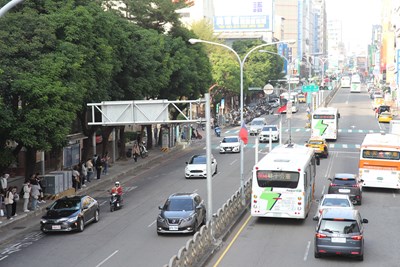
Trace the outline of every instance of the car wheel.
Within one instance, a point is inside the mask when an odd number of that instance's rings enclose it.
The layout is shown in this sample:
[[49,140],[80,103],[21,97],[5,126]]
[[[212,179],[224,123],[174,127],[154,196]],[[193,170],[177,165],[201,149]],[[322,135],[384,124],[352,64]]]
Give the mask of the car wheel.
[[364,259],[364,255],[362,255],[357,258],[359,261],[363,261]]
[[80,217],[78,224],[78,230],[79,232],[83,232],[85,227],[84,222],[85,221],[81,218]]
[[218,172],[218,166],[216,165],[214,174],[217,174]]
[[96,210],[94,216],[94,221],[96,224],[99,220],[99,210]]
[[314,251],[314,257],[316,258],[320,258],[321,256],[318,252]]

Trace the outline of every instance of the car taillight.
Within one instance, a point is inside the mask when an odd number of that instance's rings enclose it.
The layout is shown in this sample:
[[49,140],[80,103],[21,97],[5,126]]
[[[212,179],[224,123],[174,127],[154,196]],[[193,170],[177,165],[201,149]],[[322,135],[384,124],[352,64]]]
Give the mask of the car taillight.
[[319,233],[317,233],[316,236],[318,238],[326,238],[327,236],[327,235]]
[[363,236],[361,235],[356,235],[358,236],[354,236],[350,237],[354,240],[357,240],[358,241],[363,239]]
[[334,186],[332,187],[337,186],[337,184],[331,183],[330,186]]
[[352,187],[359,187],[359,184],[354,184],[356,185],[352,185]]

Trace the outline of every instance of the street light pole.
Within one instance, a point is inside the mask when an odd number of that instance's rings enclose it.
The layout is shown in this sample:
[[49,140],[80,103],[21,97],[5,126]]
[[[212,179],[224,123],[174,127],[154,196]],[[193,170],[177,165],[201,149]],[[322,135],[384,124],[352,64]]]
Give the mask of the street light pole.
[[[234,53],[238,60],[240,68],[240,123],[242,128],[244,123],[243,116],[244,96],[243,79],[244,81],[243,74],[244,64],[249,55],[254,51],[261,48],[266,46],[273,45],[281,43],[290,43],[287,41],[281,41],[268,43],[259,45],[253,48],[244,56],[243,61],[240,57],[237,52],[230,47],[224,44],[198,39],[188,39],[189,43],[194,44],[199,43],[203,43],[220,46],[225,48],[229,50]],[[241,141],[240,150],[240,186],[243,204],[245,200],[244,189],[244,146],[243,141]]]

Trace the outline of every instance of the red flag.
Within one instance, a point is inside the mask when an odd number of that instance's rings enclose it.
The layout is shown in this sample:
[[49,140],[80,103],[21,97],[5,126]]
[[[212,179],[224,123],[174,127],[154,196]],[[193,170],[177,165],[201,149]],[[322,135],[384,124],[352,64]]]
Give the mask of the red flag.
[[239,134],[240,139],[245,143],[243,144],[247,144],[248,142],[248,131],[244,122],[243,121]]
[[278,113],[281,113],[286,112],[286,105],[283,106],[278,109]]

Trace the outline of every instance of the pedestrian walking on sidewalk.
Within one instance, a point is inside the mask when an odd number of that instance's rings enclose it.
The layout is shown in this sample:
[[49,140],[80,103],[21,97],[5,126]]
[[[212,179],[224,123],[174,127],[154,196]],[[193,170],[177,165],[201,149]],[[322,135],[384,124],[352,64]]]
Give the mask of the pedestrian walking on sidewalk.
[[96,171],[97,179],[100,179],[101,177],[102,168],[102,164],[101,157],[97,155],[95,155],[95,157],[93,161]]
[[74,166],[72,174],[72,183],[73,187],[75,190],[76,193],[78,189],[79,187],[80,179],[79,170],[78,172],[78,167],[76,166]]
[[4,172],[0,178],[0,194],[1,192],[4,196],[6,194],[8,187],[8,182],[9,174],[5,173]]
[[105,153],[102,158],[103,174],[108,175],[109,162],[111,158],[108,156],[108,152],[105,152]]
[[91,182],[91,180],[93,176],[94,167],[91,159],[90,159],[86,161],[87,175],[87,181],[90,182]]
[[17,204],[20,198],[19,195],[17,186],[15,186],[13,187],[13,191],[14,197],[13,195],[12,211],[11,216],[17,216],[16,210],[17,208]]
[[136,163],[137,161],[137,160],[140,155],[140,149],[136,140],[133,144],[132,151],[133,158]]
[[82,161],[81,164],[80,180],[81,180],[82,187],[86,187],[86,184],[85,184],[87,180],[87,177],[88,173],[85,161]]
[[31,187],[30,180],[28,179],[24,181],[23,188],[23,197],[24,201],[23,206],[23,211],[25,212],[29,212],[28,206],[29,202],[30,195],[31,191]]
[[35,211],[38,207],[38,202],[40,194],[40,186],[38,182],[36,181],[32,183],[31,188],[31,210]]
[[12,187],[9,187],[6,193],[5,201],[6,211],[7,219],[11,220],[12,219],[12,207],[14,196],[14,192],[12,191],[16,190]]

